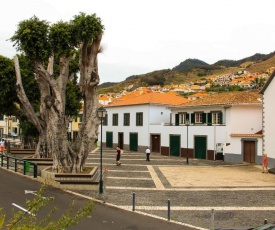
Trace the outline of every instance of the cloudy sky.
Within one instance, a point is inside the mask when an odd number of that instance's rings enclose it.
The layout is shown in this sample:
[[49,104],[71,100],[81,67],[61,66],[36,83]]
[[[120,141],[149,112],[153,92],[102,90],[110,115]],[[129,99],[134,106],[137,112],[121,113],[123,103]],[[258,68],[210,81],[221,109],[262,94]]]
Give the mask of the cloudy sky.
[[172,68],[188,58],[196,58],[211,64],[222,59],[238,60],[259,53],[266,54],[275,51],[275,25],[274,14],[275,0],[269,0],[76,0],[14,0],[2,1],[0,12],[0,55],[11,58],[17,53],[8,39],[13,35],[19,22],[35,15],[41,19],[54,23],[60,20],[69,20],[80,12],[91,14],[95,13],[101,18],[105,28],[102,44],[104,51],[99,57],[99,71],[102,82],[119,82],[130,76],[147,73],[156,70]]

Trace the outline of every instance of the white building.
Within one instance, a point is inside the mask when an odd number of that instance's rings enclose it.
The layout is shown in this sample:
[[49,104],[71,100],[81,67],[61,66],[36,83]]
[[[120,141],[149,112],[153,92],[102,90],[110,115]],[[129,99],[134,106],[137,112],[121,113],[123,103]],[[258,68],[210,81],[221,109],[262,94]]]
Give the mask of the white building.
[[[150,146],[152,136],[154,131],[151,131],[151,126],[155,126],[159,125],[163,122],[170,122],[170,110],[167,109],[167,106],[178,105],[189,101],[173,92],[165,93],[160,93],[152,92],[150,93],[146,93],[141,95],[118,101],[114,101],[114,102],[105,107],[107,111],[107,116],[104,121],[102,142],[106,144],[106,147],[114,147],[118,145],[122,148],[132,151],[141,151],[145,150],[147,146]],[[154,136],[155,141],[158,136]]]
[[275,82],[274,78],[275,74],[275,70],[267,81],[260,93],[264,94],[263,95],[263,108],[262,115],[263,121],[262,119],[263,125],[263,151],[267,154],[269,161],[269,167],[275,167],[275,143],[274,139],[275,135],[275,123],[273,119],[274,119],[275,109],[274,102],[275,96],[274,98],[275,92]]
[[[133,98],[132,101],[117,102],[106,107],[108,114],[108,125],[103,126],[103,142],[106,142],[106,147],[113,147],[118,144],[119,146],[132,151],[143,151],[146,146],[150,146],[151,151],[159,153],[163,155],[189,157],[212,160],[225,158],[224,160],[236,163],[244,161],[254,163],[260,163],[262,151],[262,137],[261,133],[262,127],[261,119],[262,110],[261,95],[253,92],[235,92],[218,94],[192,101],[179,105],[173,102],[169,96],[163,97],[157,101],[156,98],[149,103],[148,100],[151,96],[147,94],[147,102],[141,100],[142,97]],[[170,106],[166,107],[169,102]]]

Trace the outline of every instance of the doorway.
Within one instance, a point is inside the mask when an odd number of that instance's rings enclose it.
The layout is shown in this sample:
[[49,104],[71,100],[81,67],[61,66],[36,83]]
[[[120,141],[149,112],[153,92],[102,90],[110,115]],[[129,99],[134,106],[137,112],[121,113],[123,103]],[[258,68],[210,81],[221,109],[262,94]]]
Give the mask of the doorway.
[[244,161],[250,163],[255,163],[256,147],[255,149],[256,144],[255,146],[255,141],[244,141],[243,144],[243,151]]
[[124,133],[120,132],[118,134],[118,146],[122,149],[124,149]]
[[160,153],[160,135],[151,135],[151,151],[153,152]]

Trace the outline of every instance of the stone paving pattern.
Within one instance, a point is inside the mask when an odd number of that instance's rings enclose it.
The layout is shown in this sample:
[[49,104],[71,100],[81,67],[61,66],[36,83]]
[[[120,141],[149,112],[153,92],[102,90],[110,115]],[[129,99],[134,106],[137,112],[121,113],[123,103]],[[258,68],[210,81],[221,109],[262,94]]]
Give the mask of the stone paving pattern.
[[[121,158],[122,166],[115,166],[116,149],[103,149],[103,169],[107,168],[108,172],[104,174],[104,191],[103,200],[107,202],[121,207],[125,209],[132,210],[132,204],[133,192],[135,192],[136,198],[136,210],[146,213],[162,217],[167,218],[167,204],[169,198],[171,203],[171,220],[173,220],[195,226],[199,228],[209,229],[211,225],[211,209],[215,209],[214,220],[215,228],[242,228],[257,227],[263,224],[264,220],[267,219],[269,223],[275,222],[275,174],[262,174],[260,166],[243,164],[234,165],[223,161],[213,161],[193,159],[189,159],[189,165],[186,164],[185,158],[160,156],[159,154],[150,154],[151,162],[145,161],[145,153],[129,152],[125,151]],[[90,153],[87,164],[95,166],[100,164],[100,152]],[[99,199],[98,191],[78,191],[79,193]]]

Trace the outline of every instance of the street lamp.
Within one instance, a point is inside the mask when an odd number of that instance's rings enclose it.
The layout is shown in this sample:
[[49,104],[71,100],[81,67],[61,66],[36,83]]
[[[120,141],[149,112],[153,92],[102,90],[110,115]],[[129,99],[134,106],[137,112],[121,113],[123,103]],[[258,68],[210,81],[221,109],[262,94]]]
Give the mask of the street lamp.
[[[5,120],[6,124],[6,135],[7,135],[8,131],[7,124],[8,118],[6,116]],[[6,136],[6,137],[7,137],[7,136]]]
[[99,194],[102,194],[103,192],[103,186],[102,169],[102,123],[103,117],[104,119],[107,113],[106,109],[101,106],[97,111],[98,117],[100,118],[101,122],[101,134],[100,132],[101,137],[100,152],[100,179]]
[[69,137],[69,141],[72,142],[72,124],[73,118],[71,117],[69,117],[69,130],[70,128]]
[[187,128],[187,149],[186,160],[186,164],[189,164],[189,160],[188,149],[188,126],[190,125],[190,121],[187,119],[185,123]]

